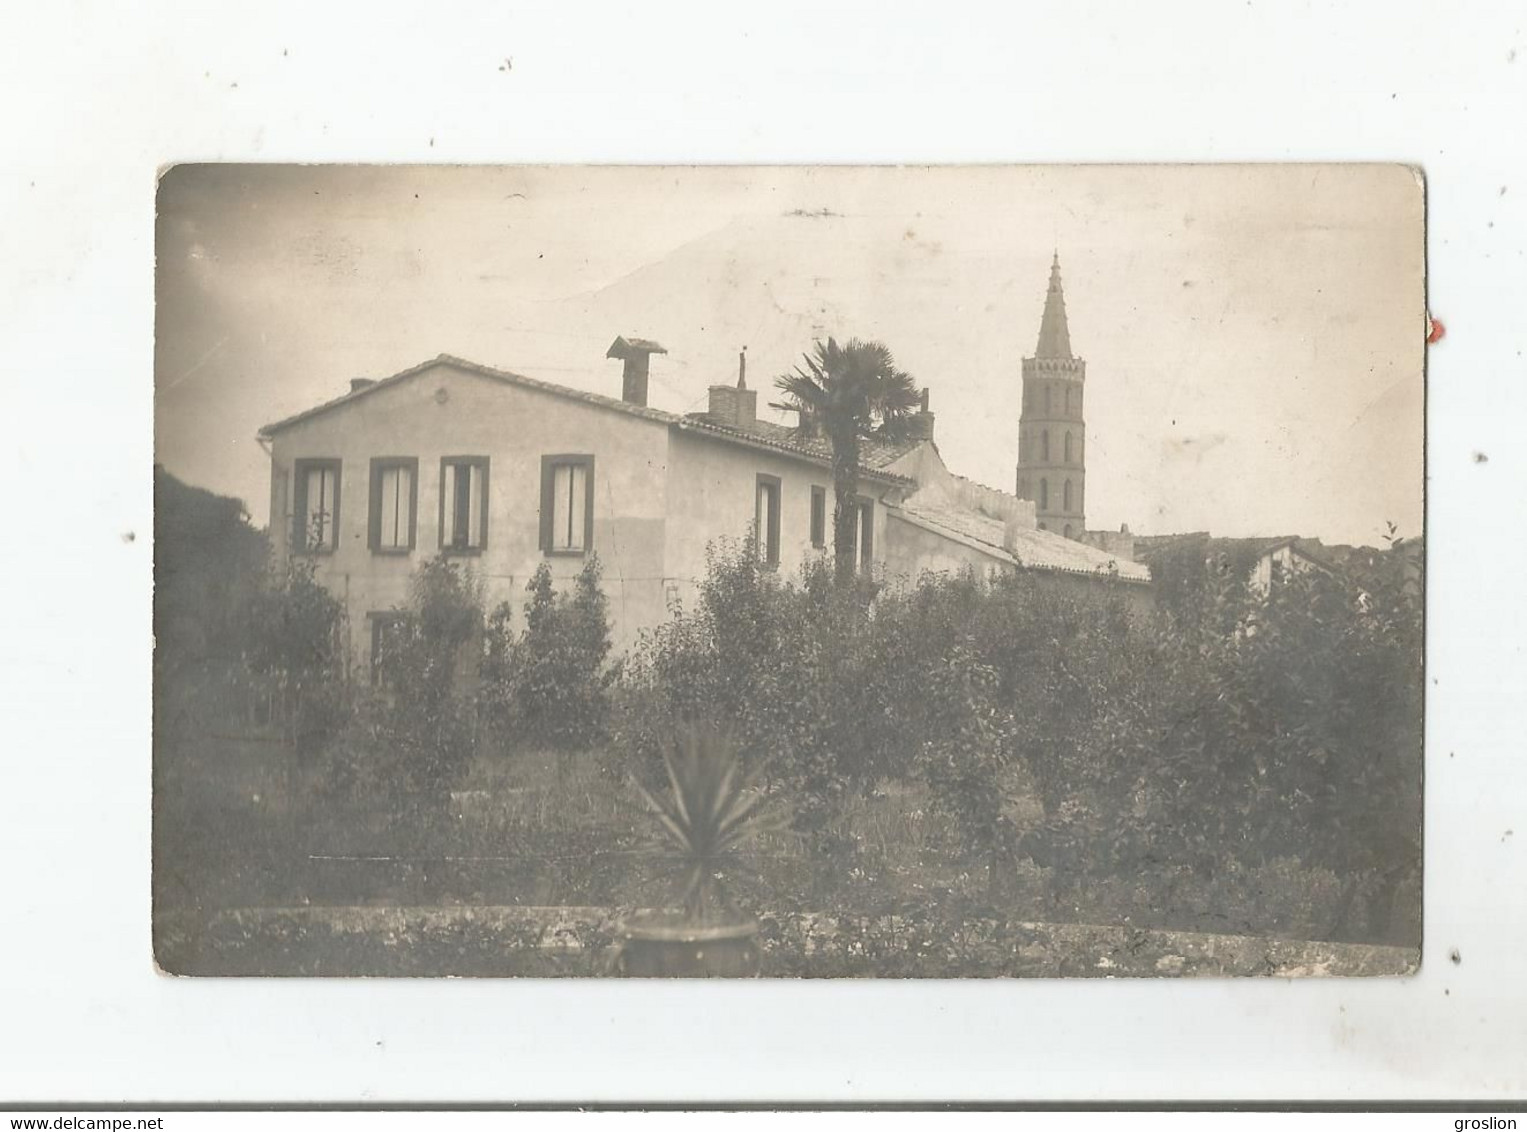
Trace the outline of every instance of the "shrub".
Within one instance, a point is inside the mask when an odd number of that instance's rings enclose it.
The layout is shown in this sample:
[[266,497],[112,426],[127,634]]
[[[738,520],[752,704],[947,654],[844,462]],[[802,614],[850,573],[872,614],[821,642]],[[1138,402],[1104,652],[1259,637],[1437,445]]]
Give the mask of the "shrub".
[[885,700],[894,686],[865,677],[870,666],[885,672],[886,641],[877,637],[875,620],[866,617],[864,593],[830,584],[830,568],[821,564],[808,568],[797,585],[783,580],[761,562],[753,542],[721,541],[708,551],[708,569],[694,610],[683,610],[643,639],[626,663],[613,744],[621,773],[629,766],[646,781],[658,780],[662,743],[677,725],[713,718],[725,721],[737,739],[748,766],[766,758],[771,763],[773,787],[791,792],[798,828],[822,836],[848,794],[866,789],[879,777],[909,771],[916,739],[891,732]]
[[[1397,940],[1392,905],[1414,886],[1419,867],[1420,612],[1418,590],[1397,556],[1391,574],[1374,565],[1357,588],[1349,579],[1312,572],[1282,579],[1265,598],[1251,595],[1237,570],[1208,571],[1191,600],[1153,616],[1134,614],[1107,583],[1086,590],[1044,577],[926,576],[914,584],[888,586],[873,596],[827,584],[810,568],[792,582],[763,567],[750,544],[714,547],[698,603],[643,639],[621,685],[615,749],[650,777],[661,738],[676,722],[715,716],[732,725],[749,760],[770,759],[772,788],[792,793],[797,827],[816,836],[812,850],[833,870],[851,849],[831,834],[848,799],[887,779],[923,782],[966,855],[986,860],[989,895],[1000,899],[1021,854],[1046,873],[1055,901],[1069,906],[1109,877],[1155,877],[1157,902],[1173,900],[1185,869],[1216,900],[1270,914],[1249,888],[1267,867],[1341,878],[1345,894],[1320,935]],[[1026,831],[1014,819],[1014,775],[1021,772],[1040,795],[1045,819]]]
[[358,707],[342,739],[327,755],[327,778],[333,788],[441,801],[459,780],[476,749],[475,698],[471,683],[473,662],[480,649],[482,626],[481,587],[474,576],[447,558],[438,557],[422,563],[411,578],[409,602],[386,653],[377,659],[378,690]]
[[523,631],[514,634],[510,606],[502,603],[490,616],[482,671],[484,716],[503,747],[543,746],[566,750],[592,746],[604,740],[608,723],[608,688],[615,674],[604,666],[611,647],[606,598],[601,587],[601,566],[596,554],[589,556],[568,594],[556,595],[548,566],[540,565],[527,587]]
[[[1393,552],[1358,585],[1347,577],[1312,570],[1279,578],[1265,597],[1252,596],[1234,574],[1207,585],[1195,614],[1170,613],[1149,626],[1148,664],[1105,697],[1094,723],[1123,734],[1128,757],[1114,786],[1102,781],[1079,791],[1085,813],[1111,831],[1098,864],[1114,868],[1172,862],[1188,864],[1204,880],[1290,858],[1340,877],[1344,896],[1320,936],[1413,942],[1418,922],[1398,923],[1390,913],[1397,895],[1420,875],[1421,626],[1419,600],[1407,590],[1402,555]],[[1083,826],[1047,831],[1054,848],[1099,831]],[[1097,751],[1096,732],[1080,749]]]
[[967,851],[987,859],[988,895],[995,901],[1007,897],[1007,881],[1014,869],[1017,828],[1007,813],[1007,771],[1013,757],[1018,728],[1010,707],[997,699],[1000,680],[995,669],[976,660],[966,646],[956,646],[929,678],[929,721],[932,725],[925,741],[919,768],[929,786],[934,806],[951,817]]
[[348,660],[345,645],[346,622],[343,604],[315,580],[312,562],[294,557],[270,573],[247,607],[245,662],[253,672],[273,685],[291,738],[301,754],[309,753],[321,747],[342,725],[347,709]]

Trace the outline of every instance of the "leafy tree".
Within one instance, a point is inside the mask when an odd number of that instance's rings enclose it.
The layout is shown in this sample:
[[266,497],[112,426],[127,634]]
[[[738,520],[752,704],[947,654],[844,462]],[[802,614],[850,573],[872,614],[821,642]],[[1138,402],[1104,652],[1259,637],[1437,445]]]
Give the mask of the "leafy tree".
[[411,577],[407,615],[390,655],[384,659],[381,675],[385,697],[377,729],[381,756],[392,768],[392,784],[427,799],[442,799],[459,780],[477,747],[468,679],[470,663],[483,630],[482,596],[479,580],[443,555],[423,562]]
[[247,607],[261,587],[269,556],[265,535],[252,527],[242,501],[189,486],[156,464],[154,471],[154,612],[155,664],[159,669],[204,665],[209,658],[235,659],[246,644]]
[[1008,769],[1011,763],[1017,728],[1011,712],[998,699],[999,676],[994,669],[977,661],[966,647],[957,646],[935,667],[930,680],[932,720],[920,762],[935,807],[950,815],[966,849],[986,859],[988,897],[995,902],[1004,900],[1015,860],[1017,829],[1007,809]]
[[342,722],[348,664],[345,648],[345,617],[343,605],[315,577],[312,562],[294,557],[272,572],[248,605],[246,661],[252,671],[272,683],[282,706],[282,715],[300,752],[307,753],[324,742]]
[[[867,617],[852,592],[809,570],[797,585],[760,565],[755,545],[716,549],[697,603],[649,636],[631,660],[620,690],[613,748],[660,784],[662,743],[677,721],[716,717],[733,728],[748,765],[769,761],[768,789],[787,793],[829,889],[854,849],[834,832],[851,796],[890,780],[926,785],[932,808],[947,816],[963,854],[986,861],[989,899],[1004,901],[1022,854],[1045,872],[1050,900],[1071,910],[1111,886],[1126,885],[1139,915],[1159,921],[1218,919],[1227,930],[1264,930],[1270,919],[1330,938],[1408,942],[1415,916],[1396,917],[1397,900],[1419,877],[1421,649],[1419,557],[1404,547],[1378,555],[1359,586],[1317,571],[1280,577],[1267,595],[1249,594],[1240,570],[1207,570],[1182,608],[1150,616],[1131,609],[1121,589],[1025,574],[989,579],[967,574],[885,587]],[[1043,807],[1017,805],[1030,787]]]
[[569,594],[556,594],[549,568],[543,563],[528,582],[522,633],[514,635],[512,611],[506,603],[491,614],[483,670],[484,708],[490,722],[506,745],[542,744],[560,749],[586,747],[602,741],[607,728],[608,688],[616,673],[604,665],[611,648],[607,600],[601,587],[602,569],[597,555],[589,555]]
[[792,373],[778,377],[776,385],[787,396],[787,404],[799,414],[799,430],[810,435],[823,431],[831,445],[835,500],[833,545],[837,580],[845,584],[855,577],[856,499],[862,442],[867,439],[902,440],[911,434],[913,415],[919,404],[919,390],[910,376],[896,366],[890,350],[881,343],[852,339],[842,348],[830,337],[825,344],[819,341]]
[[[1343,881],[1343,899],[1324,935],[1413,943],[1392,914],[1400,887],[1420,881],[1422,612],[1405,553],[1397,548],[1378,556],[1362,588],[1342,576],[1307,570],[1278,575],[1266,596],[1252,595],[1233,577],[1208,585],[1196,618],[1166,617],[1154,627],[1153,660],[1125,690],[1145,694],[1147,711],[1131,731],[1138,753],[1133,806],[1117,795],[1117,849],[1138,859],[1182,861],[1210,880],[1234,866],[1257,867],[1294,857],[1306,868],[1330,869]],[[1115,694],[1108,711],[1124,701]]]
[[[1241,696],[1260,731],[1266,767],[1257,767],[1274,792],[1269,833],[1281,836],[1310,863],[1331,867],[1347,884],[1332,935],[1395,939],[1394,903],[1401,884],[1419,881],[1422,761],[1422,629],[1420,603],[1406,588],[1407,560],[1397,544],[1380,556],[1361,591],[1344,578],[1309,570],[1276,580],[1264,610],[1238,643]],[[1352,911],[1361,893],[1367,920],[1360,930]]]

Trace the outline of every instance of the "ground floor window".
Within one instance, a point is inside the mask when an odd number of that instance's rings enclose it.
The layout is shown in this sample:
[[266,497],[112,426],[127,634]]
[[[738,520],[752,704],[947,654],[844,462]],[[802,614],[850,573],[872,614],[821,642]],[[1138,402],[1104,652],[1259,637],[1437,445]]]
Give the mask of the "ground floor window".
[[826,521],[827,509],[826,505],[827,493],[825,487],[815,485],[811,487],[810,502],[810,543],[815,548],[824,548],[826,541]]
[[412,631],[411,619],[407,613],[394,610],[367,613],[370,626],[370,672],[372,684],[379,686],[387,684],[396,676],[398,659],[406,647]]

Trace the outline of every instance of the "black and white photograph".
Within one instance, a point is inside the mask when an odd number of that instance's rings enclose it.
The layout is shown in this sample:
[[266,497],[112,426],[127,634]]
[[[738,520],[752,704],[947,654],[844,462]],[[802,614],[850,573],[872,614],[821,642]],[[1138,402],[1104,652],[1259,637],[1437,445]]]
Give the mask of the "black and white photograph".
[[163,172],[157,195],[154,495],[153,918],[156,963],[178,975],[909,978],[1396,975],[1415,970],[1421,947],[1424,348],[1424,180],[1401,165],[866,167],[315,166],[187,164]]
[[1374,0],[1144,6],[1113,0],[919,6],[790,0],[761,5],[553,3],[79,3],[19,9],[1,73],[12,125],[0,171],[0,337],[5,343],[6,614],[0,699],[0,1126],[145,1130],[240,1124],[722,1119],[922,1125],[1031,1111],[1041,1123],[1407,1122],[1431,1132],[1507,1131],[1527,1094],[1527,760],[1526,554],[1527,286],[1527,41],[1518,4],[1469,0],[1426,13]]

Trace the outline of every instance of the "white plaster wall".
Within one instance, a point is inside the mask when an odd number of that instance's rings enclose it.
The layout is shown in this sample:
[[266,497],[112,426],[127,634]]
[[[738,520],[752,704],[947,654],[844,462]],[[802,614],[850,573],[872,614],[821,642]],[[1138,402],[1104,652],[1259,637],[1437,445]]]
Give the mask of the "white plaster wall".
[[[632,640],[638,627],[663,615],[663,531],[666,507],[668,426],[611,409],[511,384],[443,363],[279,432],[272,445],[272,532],[277,550],[284,552],[291,528],[292,468],[298,458],[324,457],[341,459],[339,546],[332,554],[316,555],[319,578],[347,602],[354,651],[362,658],[370,644],[364,614],[394,608],[406,599],[409,577],[422,561],[439,553],[440,461],[443,456],[480,455],[490,458],[487,543],[481,553],[458,558],[483,580],[488,606],[507,600],[520,612],[529,578],[543,561],[563,586],[583,567],[583,557],[545,556],[539,548],[541,457],[548,454],[591,453],[595,458],[594,548],[601,560],[617,650]],[[407,555],[375,555],[368,547],[369,460],[377,455],[419,458],[416,550]]]
[[[793,577],[806,560],[831,552],[834,499],[830,469],[764,450],[723,443],[692,433],[676,432],[671,449],[674,488],[668,493],[667,568],[683,600],[690,601],[697,581],[705,575],[706,544],[720,537],[745,538],[754,520],[757,474],[778,476],[781,482],[780,571]],[[886,509],[880,501],[884,488],[861,480],[859,495],[876,500],[873,523],[873,554],[877,564],[884,560],[886,537]],[[812,485],[826,489],[825,549],[810,546],[810,498]]]

